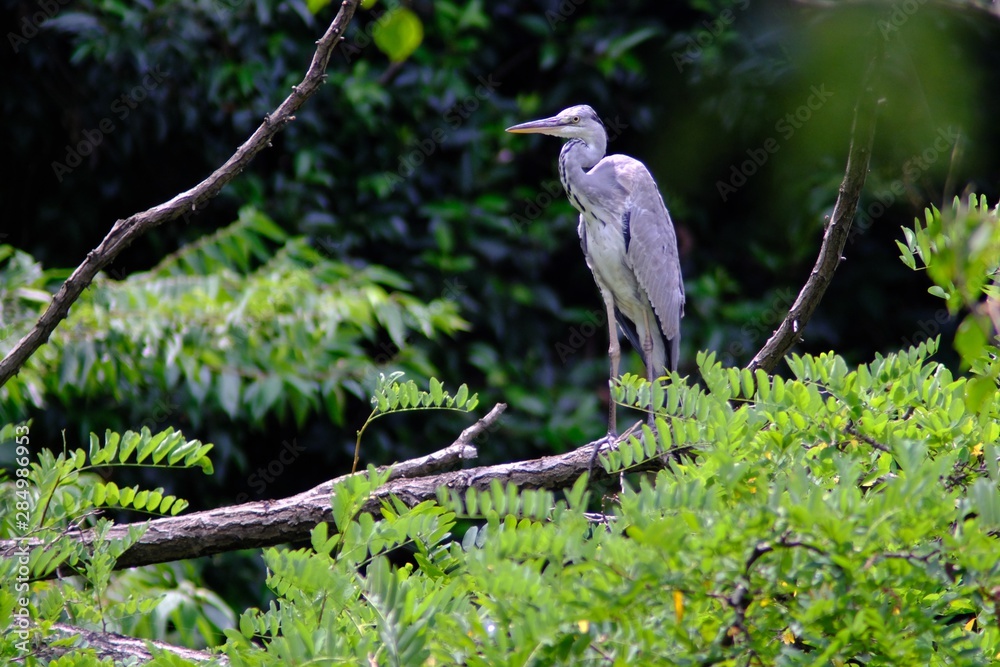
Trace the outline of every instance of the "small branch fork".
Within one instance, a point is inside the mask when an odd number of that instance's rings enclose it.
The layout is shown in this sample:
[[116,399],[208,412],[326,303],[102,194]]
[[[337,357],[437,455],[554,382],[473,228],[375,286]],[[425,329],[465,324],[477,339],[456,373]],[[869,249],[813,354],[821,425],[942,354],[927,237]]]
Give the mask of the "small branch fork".
[[98,247],[92,250],[61,287],[35,325],[0,362],[0,387],[13,377],[36,350],[46,342],[59,323],[67,317],[70,307],[91,283],[99,271],[113,261],[115,257],[136,239],[155,227],[194,211],[219,194],[223,187],[233,181],[288,123],[295,119],[294,113],[317,91],[326,78],[326,68],[335,47],[339,42],[358,5],[359,0],[343,0],[339,11],[327,30],[319,40],[311,63],[301,83],[292,87],[292,93],[271,113],[266,115],[263,122],[245,143],[240,146],[229,160],[196,186],[157,206],[117,221]]
[[775,332],[747,366],[752,371],[759,368],[768,373],[773,372],[777,365],[801,339],[801,333],[813,314],[830,284],[840,262],[867,175],[876,124],[878,105],[877,80],[884,54],[880,45],[863,79],[861,95],[855,108],[851,142],[845,174],[833,212],[825,231],[818,257],[810,275],[788,313]]

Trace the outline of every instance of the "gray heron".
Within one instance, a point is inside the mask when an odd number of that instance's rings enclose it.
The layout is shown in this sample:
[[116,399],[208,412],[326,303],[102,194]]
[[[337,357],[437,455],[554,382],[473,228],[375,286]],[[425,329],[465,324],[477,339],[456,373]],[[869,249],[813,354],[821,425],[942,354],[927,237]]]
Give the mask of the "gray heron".
[[[510,133],[540,133],[568,139],[559,155],[559,176],[571,204],[580,214],[578,230],[585,259],[594,277],[606,307],[610,341],[609,351],[611,381],[618,377],[620,354],[616,322],[634,348],[640,352],[650,383],[665,372],[677,370],[680,338],[680,320],[683,315],[685,299],[675,231],[671,219],[655,181],[644,164],[634,158],[618,154],[606,156],[607,136],[603,123],[590,105],[572,106],[552,117],[519,124],[507,129]],[[610,445],[616,438],[616,406],[612,400],[609,412],[607,441]]]

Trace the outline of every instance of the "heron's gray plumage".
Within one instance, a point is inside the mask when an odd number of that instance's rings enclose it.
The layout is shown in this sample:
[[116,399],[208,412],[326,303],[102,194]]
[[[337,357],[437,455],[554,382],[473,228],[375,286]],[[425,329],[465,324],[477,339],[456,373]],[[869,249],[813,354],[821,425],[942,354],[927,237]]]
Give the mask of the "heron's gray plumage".
[[[570,202],[580,213],[579,233],[584,254],[608,308],[618,322],[630,342],[642,355],[650,378],[678,367],[680,324],[685,300],[675,230],[658,188],[647,168],[639,161],[624,155],[606,155],[607,137],[602,121],[588,105],[570,107],[554,117],[513,126],[507,131],[543,133],[568,138],[559,156],[559,175]],[[617,343],[612,340],[612,375],[617,373]],[[609,431],[615,430],[612,412]]]
[[[643,311],[649,313],[654,347],[651,361],[644,358],[644,363],[650,363],[657,374],[677,368],[680,337],[680,319],[683,314],[684,299],[676,237],[672,222],[652,176],[641,162],[623,155],[613,155],[604,158],[569,185],[583,202],[579,233],[588,237],[588,260],[600,288],[612,292],[617,309],[632,325],[636,335],[630,336],[630,327],[622,326],[631,343],[642,354],[642,341],[645,337]],[[614,182],[614,196],[607,197],[607,186],[590,186],[593,182],[604,183]],[[575,171],[566,169],[568,180],[573,178]],[[598,245],[592,238],[601,239]]]

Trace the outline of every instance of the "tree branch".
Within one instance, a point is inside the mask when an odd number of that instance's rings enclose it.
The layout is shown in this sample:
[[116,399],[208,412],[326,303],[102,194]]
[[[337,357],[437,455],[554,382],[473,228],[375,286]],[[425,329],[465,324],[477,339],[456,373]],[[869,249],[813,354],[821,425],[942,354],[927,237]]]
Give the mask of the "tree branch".
[[855,108],[850,149],[845,174],[814,268],[788,313],[775,332],[747,366],[752,371],[759,368],[770,374],[793,346],[801,340],[801,332],[805,327],[832,281],[836,269],[843,258],[842,254],[866,179],[876,124],[878,104],[877,81],[883,57],[883,47],[879,44],[877,53],[871,61],[862,81],[862,92]]
[[[117,559],[116,570],[204,556],[241,549],[259,548],[308,539],[311,529],[319,523],[332,521],[330,496],[334,486],[349,476],[342,476],[285,499],[260,501],[149,521],[144,536]],[[564,454],[525,461],[432,474],[444,463],[474,457],[476,449],[463,440],[470,431],[482,432],[499,417],[505,406],[500,403],[477,424],[466,430],[452,446],[436,453],[393,466],[387,483],[374,492],[360,511],[375,515],[390,496],[395,496],[411,507],[436,498],[439,487],[463,493],[468,489],[486,490],[495,479],[503,484],[513,483],[522,488],[564,489],[569,487],[589,468],[593,446],[606,443],[604,438]],[[44,545],[41,540],[0,540],[0,558],[14,558],[20,545],[30,549]],[[662,457],[654,457],[631,470],[637,472],[663,468]],[[69,531],[70,536],[85,544],[93,542],[93,531]],[[107,539],[120,539],[126,535],[129,524],[111,527]],[[51,573],[49,577],[72,576],[75,572],[64,570]],[[607,475],[601,466],[593,470],[595,478]]]
[[[215,661],[215,665],[229,665],[228,656],[189,649],[155,640],[138,639],[114,633],[89,630],[62,623],[57,623],[52,626],[52,634],[47,637],[45,645],[39,648],[34,657],[47,663],[52,662],[69,652],[85,647],[94,649],[98,660],[110,659],[116,664],[136,662],[140,664],[151,662],[154,656],[149,647],[172,654],[188,661],[197,662]],[[69,639],[75,636],[80,638],[75,644],[68,646],[55,640]]]
[[61,287],[35,325],[0,362],[0,387],[13,377],[36,350],[45,343],[58,325],[68,314],[70,307],[99,272],[133,241],[158,225],[175,219],[197,208],[216,196],[224,186],[234,180],[286,125],[295,119],[294,113],[317,91],[326,78],[325,71],[334,48],[343,39],[342,35],[353,15],[360,0],[342,0],[341,9],[319,41],[311,63],[301,83],[292,87],[292,92],[263,122],[246,142],[240,146],[230,159],[196,186],[157,206],[117,221],[98,247],[92,250]]

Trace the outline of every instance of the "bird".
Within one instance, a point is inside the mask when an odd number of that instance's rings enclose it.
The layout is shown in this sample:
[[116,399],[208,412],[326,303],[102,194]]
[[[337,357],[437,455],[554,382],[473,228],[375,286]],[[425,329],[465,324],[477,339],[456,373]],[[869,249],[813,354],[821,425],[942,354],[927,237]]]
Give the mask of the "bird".
[[[593,275],[605,305],[609,330],[610,384],[618,377],[621,354],[616,323],[641,356],[651,383],[667,371],[677,371],[681,336],[680,321],[684,314],[685,296],[675,229],[657,184],[644,164],[634,158],[620,154],[606,155],[607,135],[604,125],[597,113],[587,104],[570,107],[551,117],[519,124],[506,129],[510,134],[539,133],[567,139],[559,155],[559,177],[570,203],[580,213],[578,231],[585,260]],[[607,437],[595,444],[591,467],[603,443],[613,444],[617,438],[615,402],[610,402]]]

